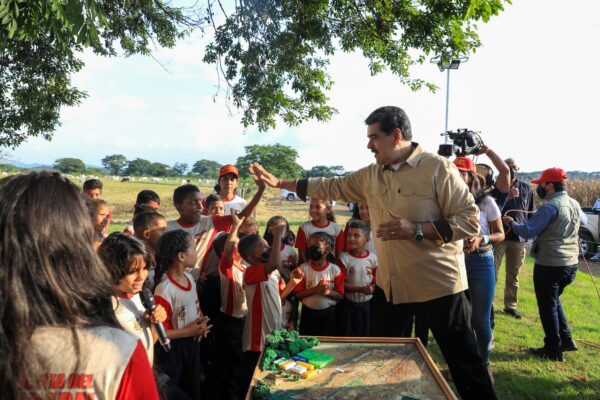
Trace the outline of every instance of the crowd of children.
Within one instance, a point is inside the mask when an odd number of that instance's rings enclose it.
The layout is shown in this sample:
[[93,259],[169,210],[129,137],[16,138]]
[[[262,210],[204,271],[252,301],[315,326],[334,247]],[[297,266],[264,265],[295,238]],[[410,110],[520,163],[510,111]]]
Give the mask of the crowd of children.
[[[370,301],[375,285],[377,261],[372,245],[367,205],[357,205],[355,218],[344,227],[336,223],[331,201],[312,198],[309,207],[310,220],[300,226],[296,235],[290,231],[288,220],[279,215],[269,218],[262,237],[253,213],[266,187],[260,181],[255,196],[247,203],[236,194],[239,175],[236,166],[228,165],[221,169],[216,192],[203,197],[196,185],[184,184],[174,190],[172,199],[180,218],[168,221],[160,212],[161,199],[154,191],[142,190],[136,199],[132,221],[122,233],[106,234],[110,211],[107,203],[100,199],[102,192],[87,192],[95,228],[99,255],[112,273],[116,315],[123,328],[139,337],[156,372],[159,385],[169,398],[240,399],[244,397],[267,335],[277,328],[298,329],[301,334],[325,336],[370,336]],[[145,286],[152,289],[157,306],[150,315],[142,305],[138,295]],[[154,323],[162,323],[170,340],[170,350],[166,351],[158,340]]]

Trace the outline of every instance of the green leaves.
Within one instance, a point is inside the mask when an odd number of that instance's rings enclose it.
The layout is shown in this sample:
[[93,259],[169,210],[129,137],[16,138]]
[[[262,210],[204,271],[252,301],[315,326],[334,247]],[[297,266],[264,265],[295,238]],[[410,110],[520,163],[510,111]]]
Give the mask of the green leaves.
[[283,178],[300,178],[302,173],[302,168],[297,162],[298,156],[298,152],[292,147],[279,144],[273,145],[253,145],[245,147],[246,154],[238,158],[236,164],[242,177],[248,177],[248,165],[253,162],[257,162],[263,165],[267,170],[271,172],[276,176]]
[[481,45],[477,35],[475,21],[485,21],[503,10],[504,0],[375,0],[371,1],[343,0],[245,0],[217,26],[219,18],[209,3],[207,13],[215,28],[215,37],[205,53],[204,62],[220,65],[221,76],[228,82],[228,95],[234,105],[244,110],[242,121],[245,126],[256,125],[261,131],[275,127],[278,118],[288,125],[297,125],[309,119],[328,120],[337,110],[328,104],[327,92],[334,84],[326,70],[330,56],[338,51],[349,52],[360,51],[367,60],[371,74],[376,75],[388,69],[399,77],[400,81],[414,90],[424,87],[435,91],[435,85],[411,76],[410,71],[414,65],[421,64],[431,55],[440,55],[447,59],[472,52]]
[[149,54],[154,44],[165,47],[173,47],[178,39],[191,27],[201,25],[198,21],[184,14],[183,10],[157,0],[104,1],[98,0],[0,0],[0,146],[16,147],[29,137],[41,136],[49,140],[60,121],[60,108],[78,105],[86,94],[71,85],[71,75],[83,68],[83,63],[74,55],[85,47],[91,48],[95,53],[103,55],[116,55],[119,48],[127,55],[139,54]]

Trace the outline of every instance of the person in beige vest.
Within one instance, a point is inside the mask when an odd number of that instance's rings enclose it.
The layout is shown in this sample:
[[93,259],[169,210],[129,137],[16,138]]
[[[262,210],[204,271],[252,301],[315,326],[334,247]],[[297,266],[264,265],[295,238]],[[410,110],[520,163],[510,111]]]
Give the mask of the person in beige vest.
[[564,361],[563,351],[577,351],[560,298],[565,288],[574,281],[577,269],[579,252],[578,243],[578,234],[582,213],[579,203],[568,196],[565,186],[567,179],[565,171],[559,168],[551,168],[543,171],[540,178],[531,181],[537,185],[536,192],[545,202],[525,224],[517,224],[511,216],[504,216],[503,221],[519,236],[527,239],[536,237],[531,252],[535,259],[534,272],[534,285],[540,318],[545,335],[544,346],[530,349],[531,353],[537,356],[557,361]]

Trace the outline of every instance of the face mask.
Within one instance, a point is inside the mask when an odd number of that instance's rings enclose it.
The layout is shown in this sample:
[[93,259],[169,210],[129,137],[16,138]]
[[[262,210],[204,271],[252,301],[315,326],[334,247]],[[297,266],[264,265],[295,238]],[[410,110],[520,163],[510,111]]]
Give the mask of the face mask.
[[321,248],[318,246],[312,245],[314,246],[309,246],[306,251],[306,257],[310,260],[314,261],[318,261],[321,260],[324,254]]
[[536,188],[536,192],[538,196],[542,199],[545,199],[547,195],[547,190],[541,185],[543,184],[539,184]]
[[266,250],[261,254],[261,261],[266,262],[269,260],[271,253],[272,249],[270,248]]

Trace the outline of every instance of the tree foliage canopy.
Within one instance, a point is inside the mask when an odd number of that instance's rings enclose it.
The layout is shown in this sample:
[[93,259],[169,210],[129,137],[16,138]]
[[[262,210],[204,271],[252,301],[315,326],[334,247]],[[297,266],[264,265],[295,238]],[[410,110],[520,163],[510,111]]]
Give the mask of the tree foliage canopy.
[[219,169],[221,168],[221,164],[215,161],[205,159],[201,159],[203,160],[196,161],[193,165],[191,172],[196,174],[200,176],[199,177],[207,179],[216,179],[218,175]]
[[245,155],[237,159],[237,166],[242,177],[249,177],[248,165],[253,162],[258,162],[275,175],[282,178],[300,178],[302,174],[302,168],[297,162],[298,156],[298,152],[292,147],[279,144],[273,145],[253,145],[245,147]]
[[327,120],[337,111],[328,102],[327,93],[334,81],[326,71],[330,57],[338,52],[359,52],[365,57],[374,76],[387,68],[413,89],[425,86],[433,90],[434,85],[410,76],[410,68],[434,55],[446,60],[459,55],[474,52],[481,44],[476,31],[478,22],[485,22],[502,11],[508,0],[243,0],[225,3],[221,0],[209,0],[188,8],[175,7],[162,0],[108,1],[94,0],[0,0],[0,146],[16,146],[29,136],[40,136],[50,139],[59,122],[60,107],[77,105],[86,94],[71,85],[71,76],[84,66],[75,54],[86,46],[101,55],[115,56],[119,48],[126,54],[150,54],[152,44],[170,48],[192,28],[213,24],[214,36],[205,53],[204,61],[218,66],[219,78],[227,83],[227,100],[243,111],[242,121],[245,126],[256,125],[262,131],[275,127],[278,117],[292,127],[310,119]]
[[114,175],[120,175],[123,170],[127,164],[127,160],[125,156],[120,154],[114,154],[112,155],[108,155],[101,160],[102,165]]
[[82,160],[74,158],[60,158],[55,161],[54,168],[61,172],[65,174],[82,173],[86,171],[86,165]]

